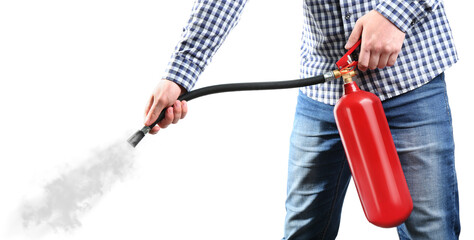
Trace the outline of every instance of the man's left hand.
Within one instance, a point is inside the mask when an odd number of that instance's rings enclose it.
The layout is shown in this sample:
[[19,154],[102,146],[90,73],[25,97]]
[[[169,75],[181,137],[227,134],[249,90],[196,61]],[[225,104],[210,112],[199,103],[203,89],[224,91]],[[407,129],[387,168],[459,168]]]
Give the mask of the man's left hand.
[[347,50],[351,47],[362,37],[358,68],[362,71],[369,69],[373,70],[377,68],[381,69],[387,66],[393,66],[395,63],[404,41],[405,34],[391,22],[381,14],[374,9],[362,17],[358,19],[345,47]]

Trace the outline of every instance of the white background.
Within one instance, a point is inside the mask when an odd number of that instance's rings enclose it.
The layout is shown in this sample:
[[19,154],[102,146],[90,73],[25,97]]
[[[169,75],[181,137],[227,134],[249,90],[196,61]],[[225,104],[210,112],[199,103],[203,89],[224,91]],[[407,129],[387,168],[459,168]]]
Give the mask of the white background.
[[[0,239],[38,239],[36,235],[26,234],[12,226],[18,204],[33,186],[46,181],[64,166],[77,164],[95,148],[121,138],[142,126],[144,107],[151,91],[159,80],[191,10],[192,1],[109,1],[103,0],[49,1],[0,1],[0,8],[0,204]],[[139,154],[133,174],[123,182],[116,185],[81,220],[83,226],[72,232],[45,234],[42,239],[281,239],[283,232],[284,209],[288,147],[297,90],[283,90],[270,92],[221,94],[192,101],[188,117],[180,123],[144,140],[136,150]],[[230,35],[200,79],[197,87],[221,83],[294,79],[298,77],[299,50],[302,21],[302,5],[300,1],[259,0],[248,2],[239,24]],[[446,8],[461,61],[446,72],[446,76],[454,125],[461,211],[462,239],[474,239],[473,182],[472,165],[472,89],[471,63],[473,56],[469,18],[474,4],[470,1],[446,1]],[[346,196],[338,239],[398,239],[395,229],[384,229],[373,226],[365,218],[352,182]]]

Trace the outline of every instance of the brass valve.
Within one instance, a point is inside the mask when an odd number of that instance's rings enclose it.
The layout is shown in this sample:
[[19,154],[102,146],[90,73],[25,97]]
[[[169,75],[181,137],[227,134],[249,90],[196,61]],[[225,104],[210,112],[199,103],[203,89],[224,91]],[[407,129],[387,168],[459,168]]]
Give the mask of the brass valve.
[[356,76],[357,75],[355,71],[356,70],[347,71],[349,72],[342,72],[342,74],[340,70],[335,70],[333,71],[335,78],[338,78],[342,76],[344,83],[348,83],[352,82],[352,77]]

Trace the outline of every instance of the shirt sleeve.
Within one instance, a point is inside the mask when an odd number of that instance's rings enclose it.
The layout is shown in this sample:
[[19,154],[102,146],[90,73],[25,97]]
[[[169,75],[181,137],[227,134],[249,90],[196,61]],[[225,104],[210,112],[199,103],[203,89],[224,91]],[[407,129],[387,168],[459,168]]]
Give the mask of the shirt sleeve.
[[377,6],[375,10],[382,14],[382,15],[388,19],[402,31],[407,32],[411,28],[418,22],[424,18],[434,9],[438,7],[442,0],[381,0]]
[[163,79],[170,80],[180,85],[189,91],[193,88],[198,78],[217,50],[220,47],[230,31],[238,22],[243,8],[247,0],[196,0],[193,5],[192,12],[187,24],[184,28],[179,42],[175,48],[164,74]]

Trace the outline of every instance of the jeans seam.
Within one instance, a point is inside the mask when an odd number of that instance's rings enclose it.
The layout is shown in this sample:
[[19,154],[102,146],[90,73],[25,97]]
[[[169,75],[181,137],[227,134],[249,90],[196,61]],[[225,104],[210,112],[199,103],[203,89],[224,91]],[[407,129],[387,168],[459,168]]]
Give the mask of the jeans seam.
[[442,80],[444,85],[444,90],[443,95],[444,93],[445,107],[446,113],[448,114],[450,123],[452,126],[452,120],[451,111],[449,106],[449,102],[447,94],[447,88],[444,76],[444,73],[439,76]]
[[[449,124],[452,126],[452,119],[451,112],[448,99],[447,92],[446,83],[444,83],[445,85],[444,95],[446,114],[447,112]],[[451,196],[450,202],[454,203],[454,199],[456,198],[456,185],[457,184],[453,183],[451,185]],[[456,215],[452,214],[451,221],[451,227],[455,228],[454,227],[456,223],[456,219],[457,219]],[[452,167],[450,179],[454,179],[455,177],[455,166],[450,166]],[[442,75],[444,81],[444,74],[443,76]],[[453,208],[455,207],[453,206],[452,206]]]
[[[452,214],[451,221],[451,225],[453,232],[457,230],[455,228],[457,220],[459,217],[459,202],[458,202],[456,207],[456,198],[457,181],[454,181],[451,185],[451,197],[450,202],[454,205],[452,206],[456,213]],[[453,162],[451,173],[451,178],[449,179],[456,179],[456,175],[454,161]],[[453,154],[454,156],[454,151]]]
[[344,158],[339,174],[337,183],[335,191],[336,191],[333,202],[332,203],[331,208],[329,212],[329,217],[326,225],[323,232],[322,239],[325,239],[327,232],[328,229],[331,222],[334,209],[337,199],[339,191],[343,170],[347,160]]
[[[451,202],[454,203],[455,195],[455,186],[454,182],[451,186],[452,190],[451,195]],[[452,230],[454,231],[455,224],[456,218],[455,214],[452,214],[451,221],[451,227],[453,228]],[[453,174],[453,172],[450,173]]]
[[[448,120],[450,125],[452,126],[452,119],[447,92],[446,82],[444,82],[444,93],[445,107],[446,113],[448,116]],[[454,203],[454,199],[456,198],[456,185],[457,184],[453,183],[451,185],[451,196],[450,202],[453,203]],[[451,220],[451,227],[454,228],[456,220],[456,216],[453,214],[452,213]],[[452,168],[451,172],[449,173],[451,174],[450,179],[454,179],[455,177],[455,166],[451,166]],[[444,80],[444,75],[441,75],[442,79]],[[456,206],[452,206],[453,208]]]

